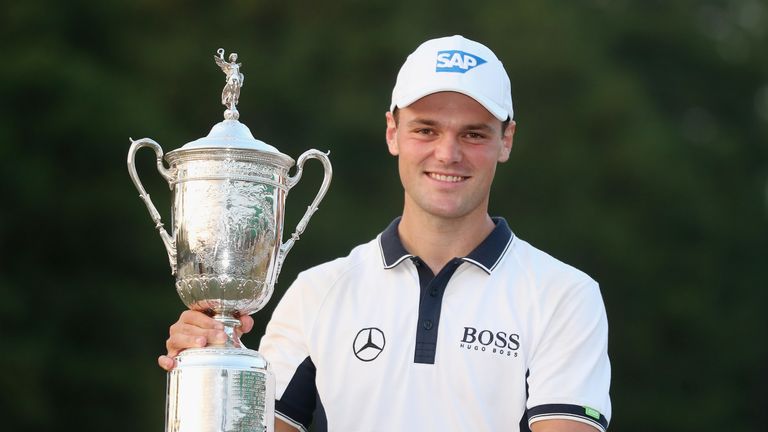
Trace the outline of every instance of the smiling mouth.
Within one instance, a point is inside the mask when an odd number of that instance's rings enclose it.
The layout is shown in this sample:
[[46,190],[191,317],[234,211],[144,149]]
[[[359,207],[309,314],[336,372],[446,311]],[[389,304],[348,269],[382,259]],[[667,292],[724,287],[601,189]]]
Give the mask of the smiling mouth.
[[465,180],[469,177],[462,176],[446,175],[429,172],[426,174],[431,178],[439,181],[453,183],[457,183]]

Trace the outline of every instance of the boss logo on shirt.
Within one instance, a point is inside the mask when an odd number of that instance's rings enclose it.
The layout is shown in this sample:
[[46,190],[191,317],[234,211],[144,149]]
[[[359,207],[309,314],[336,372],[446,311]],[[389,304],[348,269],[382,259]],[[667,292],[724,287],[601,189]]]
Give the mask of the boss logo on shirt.
[[509,357],[517,357],[520,346],[520,338],[519,334],[502,331],[495,331],[484,329],[479,329],[472,327],[464,327],[464,331],[463,336],[460,342],[460,347],[469,351],[485,353],[491,355],[495,355]]

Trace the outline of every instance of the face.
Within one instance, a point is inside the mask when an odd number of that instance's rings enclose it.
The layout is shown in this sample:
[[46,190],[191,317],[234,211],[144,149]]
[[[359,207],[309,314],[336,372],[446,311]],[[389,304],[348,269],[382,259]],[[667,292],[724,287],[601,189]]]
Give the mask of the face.
[[405,192],[404,214],[416,212],[422,215],[444,219],[454,219],[475,216],[486,217],[489,195],[497,163],[507,161],[511,149],[515,124],[511,121],[506,130],[502,131],[502,123],[474,99],[456,92],[441,92],[427,96],[398,111],[398,121],[388,112],[386,137],[390,153],[398,157],[399,173]]

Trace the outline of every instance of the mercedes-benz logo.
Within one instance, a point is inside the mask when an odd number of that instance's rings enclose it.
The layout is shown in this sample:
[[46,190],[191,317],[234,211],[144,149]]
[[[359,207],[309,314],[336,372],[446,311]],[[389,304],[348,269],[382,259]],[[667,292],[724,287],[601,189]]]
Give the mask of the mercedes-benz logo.
[[353,345],[353,351],[356,357],[362,361],[369,362],[377,358],[384,348],[385,344],[385,339],[384,334],[380,329],[373,327],[368,328],[364,328],[357,333]]

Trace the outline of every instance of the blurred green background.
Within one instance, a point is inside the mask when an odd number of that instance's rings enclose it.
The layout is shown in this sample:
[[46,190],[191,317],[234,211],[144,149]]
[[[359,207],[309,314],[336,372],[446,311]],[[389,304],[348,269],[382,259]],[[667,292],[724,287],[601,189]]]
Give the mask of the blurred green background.
[[[129,138],[152,137],[169,151],[202,136],[223,116],[219,98],[225,77],[211,59],[219,46],[238,53],[246,77],[239,107],[242,120],[258,138],[295,157],[308,148],[330,150],[335,174],[328,196],[286,261],[275,295],[277,300],[299,270],[347,253],[352,246],[376,236],[401,209],[402,191],[384,141],[384,116],[399,65],[419,43],[431,37],[459,34],[487,43],[504,62],[511,77],[518,127],[511,161],[499,168],[492,199],[492,214],[506,217],[516,234],[599,280],[609,316],[614,431],[765,431],[768,378],[767,331],[768,184],[768,3],[755,0],[711,1],[426,1],[338,0],[333,2],[263,1],[20,1],[4,2],[0,8],[2,115],[0,119],[0,243],[3,257],[0,261],[0,415],[4,431],[151,431],[163,428],[165,374],[156,366],[168,329],[183,307],[173,287],[164,248],[125,169]],[[308,163],[304,178],[288,197],[286,228],[290,233],[320,184],[320,164]],[[167,222],[170,191],[155,171],[152,151],[141,151],[137,159],[140,175]],[[254,348],[276,300],[256,315],[257,329],[244,342]]]

